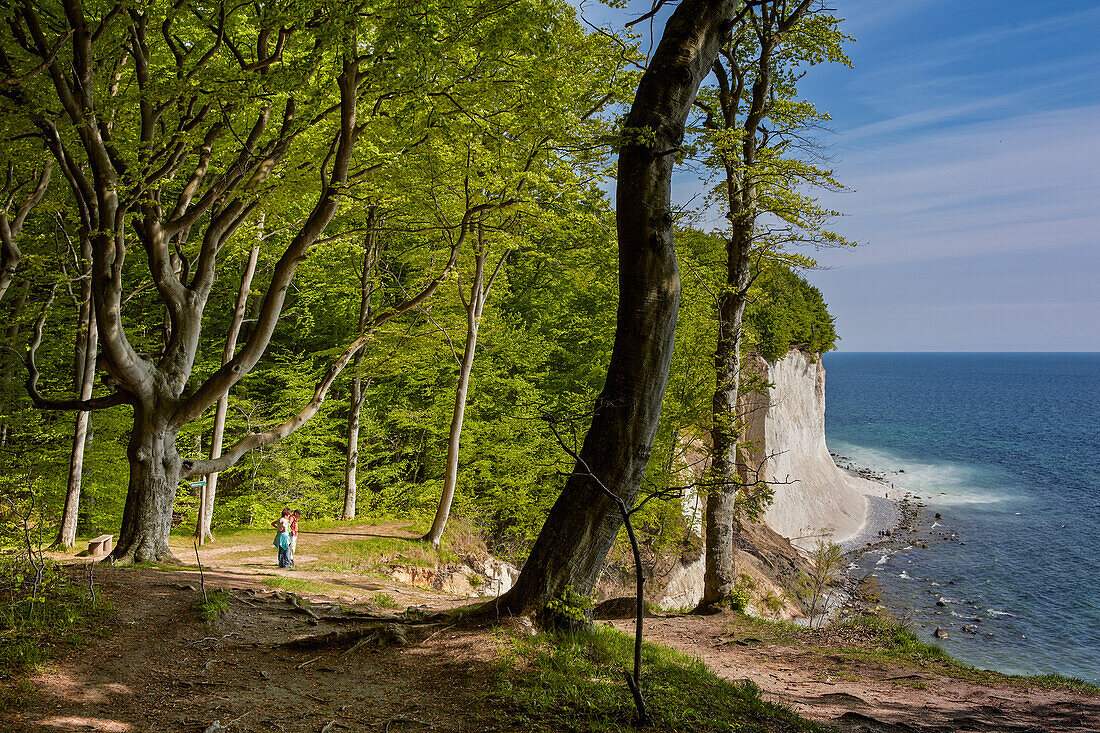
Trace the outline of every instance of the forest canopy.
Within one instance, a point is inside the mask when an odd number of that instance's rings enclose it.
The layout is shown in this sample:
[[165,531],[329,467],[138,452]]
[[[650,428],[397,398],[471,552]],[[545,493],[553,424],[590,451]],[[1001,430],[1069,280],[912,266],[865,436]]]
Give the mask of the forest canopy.
[[[522,560],[567,478],[571,459],[547,426],[546,416],[566,418],[583,434],[612,353],[619,284],[615,215],[605,190],[627,103],[638,80],[638,49],[581,25],[570,6],[548,0],[450,0],[424,8],[385,0],[347,8],[302,2],[228,6],[162,1],[134,5],[40,0],[8,9],[0,34],[0,151],[6,171],[0,304],[7,325],[0,383],[0,485],[9,497],[33,496],[47,533],[59,527],[65,506],[77,507],[58,539],[123,531],[117,557],[137,560],[170,558],[161,529],[195,526],[210,475],[208,529],[261,524],[285,505],[299,507],[308,519],[367,514],[428,519],[440,498],[464,360],[470,362],[453,510],[500,555]],[[838,338],[821,295],[777,254],[790,242],[828,240],[820,225],[828,215],[782,187],[832,178],[772,151],[756,166],[771,167],[763,207],[805,203],[807,214],[782,213],[786,226],[818,237],[765,234],[748,294],[742,352],[778,359],[792,346],[827,352]],[[716,327],[713,320],[728,232],[697,232],[682,222],[676,252],[688,266],[664,424],[654,452],[674,456],[686,431],[706,431]],[[776,120],[789,127],[798,63],[844,60],[827,46],[836,24],[812,15],[797,42],[816,47],[785,56]],[[671,460],[651,463],[647,472],[658,485],[680,469]]]

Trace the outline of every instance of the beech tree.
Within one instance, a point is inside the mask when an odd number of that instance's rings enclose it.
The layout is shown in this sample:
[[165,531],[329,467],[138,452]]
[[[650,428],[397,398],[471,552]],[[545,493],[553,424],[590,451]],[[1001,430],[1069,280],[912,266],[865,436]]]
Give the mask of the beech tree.
[[[278,429],[249,437],[214,461],[181,460],[174,442],[181,428],[198,417],[255,366],[271,337],[296,268],[336,212],[352,166],[354,145],[365,125],[358,117],[358,102],[385,68],[389,51],[384,34],[376,31],[374,52],[360,53],[354,17],[297,4],[278,7],[174,5],[87,7],[78,0],[65,0],[59,8],[29,2],[10,23],[4,43],[46,66],[48,83],[26,83],[24,93],[37,99],[24,110],[41,132],[66,180],[91,244],[93,306],[110,383],[110,393],[85,399],[52,400],[38,394],[34,351],[42,336],[39,328],[28,356],[28,390],[38,407],[85,410],[128,404],[133,407],[134,423],[128,450],[130,479],[118,542],[112,556],[116,560],[172,560],[167,541],[177,484],[183,478],[227,468],[248,448],[283,438],[310,416],[313,403]],[[295,146],[321,163],[300,167],[317,177],[314,200],[275,267],[251,334],[240,353],[194,388],[189,383],[199,346],[204,312],[225,243],[289,177],[283,165]],[[141,246],[165,315],[162,341],[156,354],[141,353],[128,335],[122,309],[129,245]],[[44,112],[56,105],[60,119]]]
[[[74,391],[82,401],[92,398],[98,350],[98,330],[94,312],[91,277],[91,242],[87,232],[81,232],[79,250],[72,243],[71,239],[65,234],[69,252],[73,257],[76,273],[79,280],[79,297],[73,297],[78,313],[76,344],[74,352]],[[72,548],[75,544],[83,476],[84,457],[90,430],[91,411],[79,409],[76,414],[66,487],[66,497],[57,538],[55,544],[61,548]],[[59,226],[63,234],[65,227]]]
[[[546,175],[538,158],[504,189],[492,184],[494,177],[448,181],[460,193],[458,210],[435,224],[442,257],[430,279],[369,319],[325,372],[305,407],[275,427],[246,435],[212,458],[181,458],[175,439],[255,368],[270,343],[297,268],[349,198],[417,156],[453,120],[468,119],[468,133],[492,121],[471,102],[500,88],[524,90],[524,76],[539,70],[542,90],[551,85],[556,67],[543,57],[589,59],[596,48],[553,2],[447,2],[429,12],[384,0],[343,10],[301,2],[262,6],[156,2],[142,6],[45,0],[23,4],[2,32],[12,68],[39,68],[43,73],[21,77],[13,84],[25,100],[18,110],[40,132],[64,176],[91,248],[92,300],[107,378],[105,395],[55,400],[39,394],[35,352],[41,342],[46,312],[39,321],[27,358],[28,391],[37,406],[48,409],[90,410],[128,404],[133,410],[127,498],[114,560],[172,560],[166,541],[179,481],[224,471],[249,451],[285,438],[316,414],[335,379],[388,319],[422,306],[445,280],[474,226],[492,211],[525,203],[516,197],[518,180]],[[230,240],[262,214],[285,230],[267,282],[262,284],[255,318],[234,354],[230,332],[218,367],[208,374],[195,369],[211,334],[203,330],[210,294]],[[605,102],[606,82],[596,76],[581,91],[562,89],[586,109]],[[533,109],[533,96],[513,93],[513,99]]]
[[661,40],[641,81],[623,128],[618,161],[616,218],[619,249],[619,298],[614,345],[604,387],[599,397],[574,470],[549,514],[514,587],[490,605],[497,612],[520,613],[543,610],[548,602],[568,591],[589,595],[622,523],[617,502],[604,494],[586,466],[629,508],[634,505],[649,458],[657,426],[674,343],[680,284],[673,239],[674,223],[671,201],[671,173],[684,137],[686,122],[699,86],[712,67],[720,45],[734,23],[738,3],[731,0],[683,0],[667,21]]
[[817,0],[803,0],[797,3],[769,0],[747,8],[745,18],[723,45],[712,69],[717,87],[702,94],[695,104],[705,112],[703,142],[710,154],[708,163],[720,172],[714,198],[730,222],[725,237],[725,281],[715,304],[718,331],[714,362],[716,381],[711,410],[711,459],[706,491],[706,560],[702,606],[718,603],[733,590],[737,495],[747,477],[738,478],[740,426],[738,398],[741,387],[742,323],[752,284],[761,271],[764,258],[781,258],[797,266],[812,266],[814,261],[782,249],[792,243],[847,244],[824,226],[835,213],[819,206],[804,189],[812,187],[839,188],[831,172],[804,160],[813,153],[810,135],[815,127],[828,117],[797,97],[797,83],[805,66],[825,61],[847,63],[837,22]]
[[468,301],[462,291],[462,282],[458,284],[460,298],[467,317],[466,334],[461,357],[454,354],[460,365],[458,384],[455,391],[455,405],[450,428],[443,486],[440,499],[432,525],[424,539],[438,548],[449,516],[457,482],[461,437],[470,379],[472,373],[480,326],[484,308],[493,285],[510,253],[507,249],[500,254],[495,265],[486,278],[486,265],[491,249],[485,239],[483,229],[479,226],[477,234],[477,244],[474,253],[475,266]]
[[[357,352],[353,361],[348,413],[344,479],[344,498],[341,519],[350,520],[356,516],[357,491],[357,474],[359,454],[360,417],[366,394],[360,368],[362,352]],[[376,289],[374,273],[381,252],[382,244],[378,230],[379,215],[376,206],[369,208],[366,225],[365,242],[360,274],[360,301],[357,324],[360,332],[366,329],[371,319],[374,293]]]
[[[252,281],[255,275],[257,263],[264,234],[263,230],[264,216],[260,216],[256,239],[251,245],[241,276],[236,300],[228,328],[220,366],[227,366],[235,355],[237,343],[243,323],[248,302]],[[213,510],[217,489],[219,472],[214,471],[205,475],[205,482],[201,485],[195,535],[200,545],[209,539],[213,539],[211,528]],[[217,460],[222,456],[226,418],[228,410],[229,396],[228,390],[217,399],[209,454],[210,460]]]

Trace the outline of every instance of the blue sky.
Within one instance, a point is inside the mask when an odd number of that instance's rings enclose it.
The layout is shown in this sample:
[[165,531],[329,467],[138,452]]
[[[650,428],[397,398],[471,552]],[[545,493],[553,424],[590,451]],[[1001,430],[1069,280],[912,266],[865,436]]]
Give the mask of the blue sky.
[[855,191],[827,198],[828,204],[847,213],[836,227],[862,245],[855,250],[818,252],[819,262],[833,269],[808,273],[835,313],[844,351],[951,350],[1100,350],[1100,117],[1100,2],[1046,0],[1042,2],[905,0],[836,0],[835,7],[857,42],[848,47],[855,69],[811,69],[803,82],[806,95],[832,114],[834,133],[828,140],[838,177]]
[[[821,136],[840,180],[853,190],[821,197],[824,203],[847,214],[834,227],[861,245],[853,250],[823,250],[814,255],[825,268],[806,275],[821,290],[836,317],[842,351],[1100,351],[1100,98],[1100,0],[833,0],[831,4],[856,42],[847,47],[855,68],[810,68],[802,83],[805,96],[833,116],[832,133]],[[681,176],[677,188],[685,197],[699,188]],[[609,12],[586,4],[593,17]],[[649,2],[631,2],[631,10],[645,9]]]

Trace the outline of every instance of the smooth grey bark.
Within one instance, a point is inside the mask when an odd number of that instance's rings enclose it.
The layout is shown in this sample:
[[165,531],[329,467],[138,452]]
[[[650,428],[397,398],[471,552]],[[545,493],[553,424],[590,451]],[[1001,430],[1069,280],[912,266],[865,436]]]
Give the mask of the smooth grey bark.
[[485,242],[480,225],[478,231],[478,247],[475,253],[475,272],[468,301],[462,296],[461,283],[459,281],[459,291],[467,316],[467,331],[456,390],[455,403],[450,427],[443,487],[432,526],[423,539],[429,542],[438,549],[449,515],[457,482],[461,436],[469,384],[473,366],[480,325],[485,304],[494,282],[511,250],[505,250],[487,281],[485,279],[485,263],[490,251]]
[[109,557],[116,561],[149,562],[175,562],[176,558],[168,547],[168,532],[170,528],[177,487],[181,478],[181,460],[176,447],[178,429],[174,428],[160,411],[135,404],[134,428],[126,451],[130,467],[127,495],[117,545]]
[[708,115],[707,125],[722,130],[742,129],[740,160],[725,160],[726,203],[731,232],[726,244],[726,286],[717,303],[718,337],[715,354],[716,386],[712,401],[711,479],[706,502],[704,591],[700,606],[711,606],[728,596],[735,586],[735,548],[736,498],[740,485],[737,473],[737,457],[741,428],[738,410],[743,316],[752,279],[752,255],[759,207],[756,171],[761,126],[770,102],[774,50],[784,35],[806,14],[814,0],[804,0],[788,10],[786,1],[771,0],[748,10],[750,22],[746,31],[757,34],[758,52],[755,74],[743,120],[739,122],[745,73],[736,69],[733,54],[728,57],[732,74],[716,59],[713,70],[719,85],[719,109]]
[[[363,352],[357,352],[352,363],[353,375],[350,391],[349,410],[347,429],[347,447],[344,480],[344,504],[341,519],[350,520],[356,516],[358,452],[361,410],[365,399],[365,389],[359,367]],[[358,321],[358,332],[362,333],[367,329],[371,319],[374,284],[374,271],[379,255],[380,242],[377,231],[378,214],[375,206],[368,211],[367,229],[360,284],[360,305]]]
[[[80,506],[84,455],[89,432],[91,411],[79,410],[76,418],[67,484],[66,498],[56,545],[62,548],[72,548],[75,544]],[[91,291],[90,271],[81,282],[81,293],[78,342],[75,361],[76,391],[80,400],[89,400],[93,395],[98,345],[98,330],[93,310]],[[83,238],[82,258],[89,268],[91,260],[90,242]]]
[[[234,309],[230,322],[222,357],[223,366],[231,360],[235,352],[238,338],[248,304],[251,285],[256,269],[262,239],[263,217],[261,216],[258,226],[259,235],[251,247],[242,276]],[[211,527],[219,473],[215,471],[206,475],[206,484],[200,488],[199,514],[196,525],[196,537],[200,545],[213,538]],[[211,460],[220,457],[222,453],[229,395],[227,390],[218,400],[216,404],[210,452]]]
[[642,77],[624,128],[618,163],[617,224],[619,243],[619,298],[615,339],[606,381],[573,471],[547,519],[514,588],[488,605],[498,613],[542,612],[547,602],[571,587],[577,593],[590,595],[622,522],[616,501],[605,495],[584,465],[628,507],[633,507],[651,453],[672,354],[681,286],[673,242],[674,220],[671,204],[671,173],[683,139],[685,123],[699,86],[715,61],[719,45],[732,26],[737,3],[732,0],[685,0],[672,12],[650,65]]

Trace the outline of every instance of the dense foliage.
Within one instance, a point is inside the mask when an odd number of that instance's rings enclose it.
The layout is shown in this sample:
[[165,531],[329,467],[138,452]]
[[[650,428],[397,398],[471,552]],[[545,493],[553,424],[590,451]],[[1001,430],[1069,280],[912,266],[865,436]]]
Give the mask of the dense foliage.
[[751,300],[746,309],[746,320],[755,339],[756,349],[765,359],[772,361],[782,357],[792,345],[797,345],[811,352],[822,353],[832,350],[838,338],[833,321],[820,291],[790,269],[776,265],[769,265],[763,269],[757,281],[759,296]]
[[[611,346],[616,290],[613,243],[602,228],[577,225],[555,251],[531,246],[512,253],[485,314],[463,440],[456,511],[484,530],[494,552],[521,557],[561,488],[569,464],[542,417],[546,413],[576,417],[578,434],[584,429],[584,415],[599,388]],[[438,498],[458,364],[450,350],[462,316],[455,280],[437,295],[429,310],[402,318],[384,338],[389,346],[360,366],[368,383],[360,445],[360,513],[429,517]],[[332,350],[347,336],[356,247],[348,245],[327,260],[307,263],[268,357],[232,395],[229,434],[264,428],[307,399]],[[339,381],[321,413],[289,439],[255,452],[224,475],[214,517],[214,528],[267,522],[283,505],[298,506],[308,518],[337,517],[341,505],[347,382]],[[714,379],[710,366],[714,324],[703,283],[685,277],[686,290],[662,428],[650,473],[654,483],[668,483],[689,460],[683,442],[701,429]],[[41,496],[46,521],[56,521],[63,500],[73,417],[66,413],[41,412],[30,407],[13,364],[4,421],[10,434],[3,451],[5,491],[14,491],[31,476]],[[818,291],[789,269],[774,265],[758,279],[750,306],[750,344],[774,360],[794,344],[827,351],[836,335]],[[127,407],[95,413],[85,469],[80,531],[84,536],[116,531],[126,487]],[[656,502],[644,514],[650,536],[679,540],[680,508]],[[181,452],[199,454],[208,444],[210,414],[180,438]],[[710,234],[683,232],[683,259],[701,257],[720,240]],[[60,379],[71,357],[64,347],[42,356],[44,372]],[[197,489],[183,487],[176,506],[180,522],[192,527]],[[55,343],[66,343],[66,320],[75,311],[56,307]],[[233,281],[222,284],[226,300],[232,296]],[[600,217],[609,215],[604,204],[597,205]],[[706,264],[694,261],[696,273]]]
[[[241,142],[259,115],[282,116],[291,98],[299,101],[296,119],[263,132],[263,144],[287,143],[264,170],[238,182],[173,239],[170,267],[181,281],[208,255],[217,259],[185,398],[217,374],[242,271],[253,246],[261,247],[240,337],[245,344],[262,320],[265,298],[299,229],[329,189],[316,187],[333,154],[339,59],[359,39],[358,142],[338,212],[298,266],[264,356],[230,392],[226,443],[284,422],[310,401],[330,364],[357,335],[364,278],[373,312],[384,312],[439,279],[435,296],[377,326],[360,358],[339,377],[314,416],[287,439],[254,450],[220,476],[213,528],[261,524],[284,505],[299,507],[307,519],[340,516],[351,379],[358,374],[365,390],[357,474],[359,512],[425,518],[438,501],[465,321],[462,299],[473,269],[473,254],[461,241],[475,219],[495,257],[508,253],[484,312],[465,420],[454,511],[481,529],[494,552],[523,558],[572,465],[545,423],[546,415],[570,419],[582,435],[611,350],[617,292],[614,217],[602,188],[615,131],[614,105],[627,99],[635,77],[628,63],[636,51],[583,29],[570,8],[549,0],[453,2],[424,14],[399,3],[375,2],[363,17],[328,17],[319,3],[239,7],[221,35],[203,5],[151,2],[142,14],[112,14],[94,4],[97,100],[129,210],[112,225],[129,252],[120,272],[120,315],[135,353],[152,363],[169,352],[175,324],[164,299],[163,266],[148,239],[154,217],[185,189],[186,175],[155,177],[164,159],[211,166],[210,177],[233,171],[232,145],[204,158],[208,140]],[[64,505],[75,415],[35,409],[25,393],[22,356],[40,315],[44,317],[37,359],[43,394],[72,395],[83,283],[89,277],[80,239],[90,234],[69,182],[55,173],[45,199],[29,213],[19,241],[23,256],[1,308],[7,327],[0,365],[0,492],[36,500],[33,524],[48,535]],[[705,428],[713,377],[714,299],[721,277],[722,236],[685,230],[679,244],[685,275],[677,348],[649,480],[656,487],[673,484],[692,460],[686,448]],[[837,339],[820,293],[782,263],[765,261],[750,294],[746,347],[774,360],[793,344],[823,352]],[[93,412],[83,471],[78,529],[81,535],[117,532],[127,491],[127,454],[135,410],[126,405]],[[50,72],[40,72],[2,88],[3,161],[9,168],[6,207],[25,199],[41,172],[43,111],[57,112]],[[682,536],[682,515],[676,503],[653,502],[639,520],[652,544]],[[19,37],[12,22],[0,70],[10,78],[34,68],[44,40]],[[214,416],[209,409],[180,429],[175,446],[184,460],[208,457]],[[31,3],[60,43],[56,59],[64,74],[78,61],[66,40],[62,12],[51,2]],[[198,488],[185,482],[176,496],[175,521],[186,530],[194,525]],[[225,211],[241,216],[223,243],[209,251],[203,233]],[[80,157],[81,125],[59,123],[58,144]],[[376,212],[377,261],[364,273],[368,211]],[[148,42],[150,69],[134,68],[134,49]],[[95,390],[117,386],[100,360]],[[261,72],[260,50],[276,59]]]

